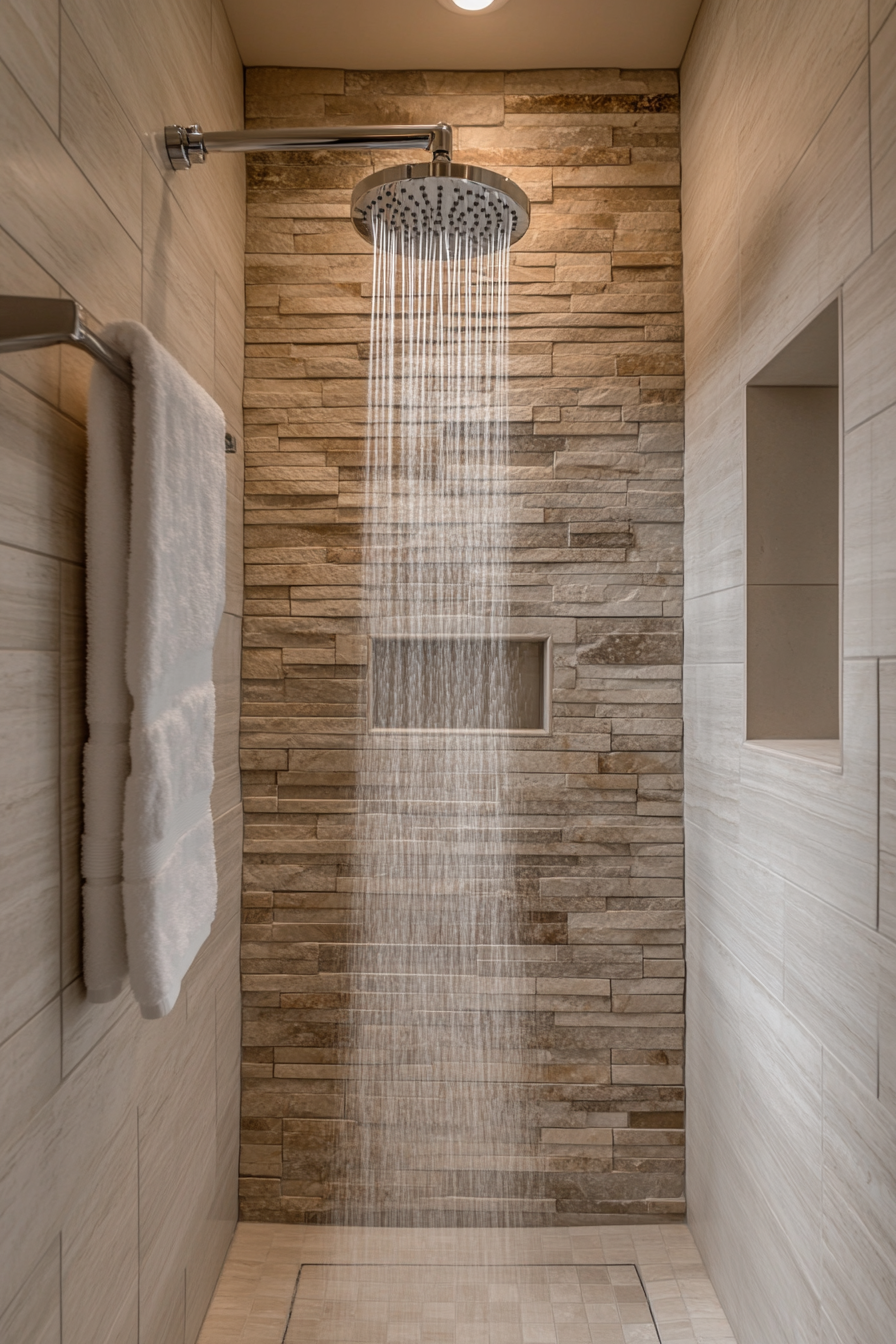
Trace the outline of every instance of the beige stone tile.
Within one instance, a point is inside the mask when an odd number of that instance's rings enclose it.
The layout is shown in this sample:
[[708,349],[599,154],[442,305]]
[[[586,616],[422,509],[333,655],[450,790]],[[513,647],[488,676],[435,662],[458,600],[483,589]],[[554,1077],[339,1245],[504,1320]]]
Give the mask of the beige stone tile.
[[[63,145],[133,240],[141,245],[141,161],[143,154],[139,138],[129,123],[72,23],[63,11],[61,22],[62,59],[60,89],[60,137]],[[103,135],[97,135],[98,123],[104,127]]]
[[413,95],[376,93],[357,94],[347,92],[344,96],[324,95],[324,113],[328,124],[345,125],[372,124],[431,124],[444,119],[454,126],[482,126],[500,124],[504,114],[504,100],[500,95],[488,94],[469,95],[441,92],[436,95],[424,94]]
[[42,119],[34,117],[30,104],[5,68],[0,72],[0,119],[16,130],[17,154],[7,160],[3,195],[0,201],[0,225],[73,296],[104,320],[139,314],[140,260],[136,245],[88,183]]
[[4,60],[34,105],[53,130],[57,130],[59,115],[59,13],[58,0],[4,0],[0,7],[0,45]]
[[19,1291],[0,1317],[0,1329],[7,1344],[58,1344],[61,1335],[60,1266],[60,1247],[58,1237],[54,1236],[48,1248],[28,1275]]
[[896,301],[894,297],[893,277],[896,272],[896,237],[891,237],[880,245],[844,286],[843,309],[844,417],[847,430],[861,423],[896,402],[896,374],[885,352],[893,341],[896,328]]

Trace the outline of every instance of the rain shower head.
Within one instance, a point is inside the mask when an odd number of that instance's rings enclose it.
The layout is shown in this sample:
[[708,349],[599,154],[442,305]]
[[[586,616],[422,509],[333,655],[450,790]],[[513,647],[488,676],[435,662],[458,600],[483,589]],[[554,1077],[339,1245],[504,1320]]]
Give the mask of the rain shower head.
[[442,241],[447,256],[476,254],[491,250],[502,242],[509,247],[523,237],[530,223],[530,205],[527,196],[512,180],[483,168],[456,163],[446,158],[435,158],[433,162],[394,166],[372,174],[360,182],[352,192],[351,219],[360,236],[372,244],[376,236],[385,230],[393,236],[400,251],[427,233]]

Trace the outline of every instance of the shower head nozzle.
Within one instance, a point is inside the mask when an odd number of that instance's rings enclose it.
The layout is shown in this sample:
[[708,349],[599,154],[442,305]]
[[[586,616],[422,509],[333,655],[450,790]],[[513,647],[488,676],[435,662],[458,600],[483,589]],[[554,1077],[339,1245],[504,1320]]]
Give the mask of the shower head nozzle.
[[356,186],[352,194],[351,219],[356,229],[371,245],[379,234],[391,234],[401,251],[426,234],[443,240],[446,255],[480,253],[516,243],[528,230],[531,208],[526,194],[511,180],[490,170],[437,158],[432,163],[419,163],[388,168],[368,176]]

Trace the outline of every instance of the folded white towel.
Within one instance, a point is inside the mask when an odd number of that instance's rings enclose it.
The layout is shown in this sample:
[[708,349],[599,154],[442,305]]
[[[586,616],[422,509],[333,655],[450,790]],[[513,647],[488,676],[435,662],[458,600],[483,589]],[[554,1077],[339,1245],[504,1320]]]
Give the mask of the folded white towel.
[[87,518],[89,743],[85,751],[85,813],[83,855],[85,944],[84,973],[89,999],[102,1003],[120,994],[127,973],[144,1017],[163,1017],[176,1002],[182,978],[209,932],[216,905],[217,885],[211,808],[215,703],[211,656],[224,605],[226,491],[223,414],[217,406],[140,324],[122,321],[104,330],[103,337],[131,359],[134,377],[132,429],[128,390],[102,366],[95,367],[90,390]]

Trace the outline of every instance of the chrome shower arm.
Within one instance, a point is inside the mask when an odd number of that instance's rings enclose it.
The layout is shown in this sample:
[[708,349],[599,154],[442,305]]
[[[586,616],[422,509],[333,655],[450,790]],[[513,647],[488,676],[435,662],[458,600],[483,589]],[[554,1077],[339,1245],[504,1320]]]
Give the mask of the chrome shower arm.
[[199,125],[186,127],[175,125],[165,127],[165,141],[169,162],[174,170],[188,170],[194,163],[203,163],[209,153],[228,152],[337,150],[360,150],[380,148],[429,150],[435,161],[451,161],[453,135],[451,125],[440,123],[430,125],[355,127],[281,128],[211,132],[204,132]]

